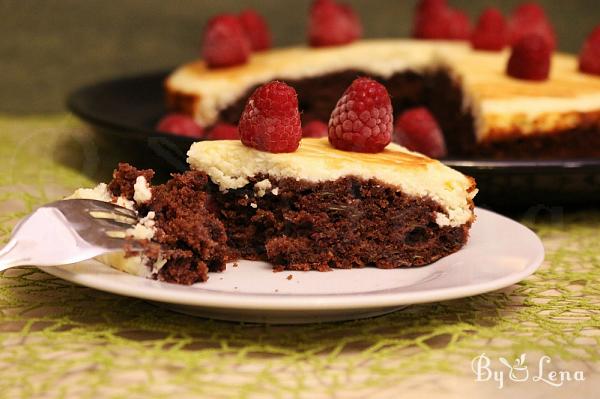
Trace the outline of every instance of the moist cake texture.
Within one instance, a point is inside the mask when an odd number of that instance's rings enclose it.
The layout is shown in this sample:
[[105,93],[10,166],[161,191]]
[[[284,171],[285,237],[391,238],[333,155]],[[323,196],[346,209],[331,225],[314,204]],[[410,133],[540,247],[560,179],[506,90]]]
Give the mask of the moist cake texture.
[[[107,185],[101,184],[93,190],[79,189],[69,198],[85,198],[117,203],[137,211],[141,219],[140,223],[128,232],[129,243],[125,244],[124,253],[115,253],[102,256],[100,260],[126,272],[181,284],[191,284],[208,280],[208,272],[224,271],[226,262],[231,258],[231,251],[227,245],[227,238],[224,226],[209,210],[208,179],[206,174],[194,171],[175,175],[165,184],[151,186],[149,182],[154,174],[153,170],[139,170],[127,164],[119,164],[113,175],[113,180]],[[140,177],[147,179],[150,196],[143,202],[133,201],[140,188],[135,183],[140,181]],[[144,249],[142,253],[131,250],[131,240],[138,240]]]
[[253,55],[247,64],[230,68],[210,69],[200,60],[179,67],[165,82],[167,101],[170,108],[193,115],[200,125],[209,126],[220,120],[236,124],[245,100],[257,85],[273,79],[282,79],[297,89],[304,122],[314,119],[327,120],[336,100],[350,81],[360,75],[370,75],[384,83],[392,96],[396,115],[408,107],[423,105],[430,109],[442,127],[451,155],[549,158],[585,155],[600,156],[600,94],[600,77],[578,72],[576,57],[559,53],[553,54],[550,78],[542,83],[513,79],[504,72],[510,51],[494,52],[474,51],[465,43],[393,39],[389,40],[364,40],[344,46],[321,48],[298,47],[272,50]]
[[[273,264],[276,270],[313,270],[326,271],[332,268],[359,268],[368,266],[382,268],[394,268],[426,265],[460,249],[466,242],[471,219],[455,227],[448,225],[440,226],[436,221],[436,215],[445,212],[443,208],[429,197],[420,198],[406,194],[376,179],[365,180],[354,176],[344,177],[334,181],[312,182],[290,178],[274,178],[260,174],[251,178],[248,184],[242,188],[215,193],[215,199],[221,213],[220,217],[226,228],[230,244],[242,258],[264,260]],[[267,180],[271,188],[261,195],[256,185]]]

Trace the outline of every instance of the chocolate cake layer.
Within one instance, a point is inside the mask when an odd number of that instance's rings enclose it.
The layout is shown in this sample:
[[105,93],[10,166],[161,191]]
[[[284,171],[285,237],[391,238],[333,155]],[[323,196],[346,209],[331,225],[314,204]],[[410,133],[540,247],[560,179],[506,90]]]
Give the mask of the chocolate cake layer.
[[515,134],[502,140],[481,142],[478,146],[476,156],[482,158],[505,159],[541,159],[539,160],[587,158],[600,158],[600,124],[595,122],[572,129],[558,131],[554,134],[534,135],[524,136]]
[[[175,176],[165,184],[151,187],[152,195],[148,201],[136,206],[141,217],[154,213],[155,231],[151,241],[142,241],[149,266],[163,259],[163,263],[153,277],[164,281],[185,284],[207,281],[209,273],[225,270],[225,263],[239,258],[269,261],[278,270],[313,270],[326,271],[332,268],[358,268],[370,266],[381,268],[409,267],[426,265],[460,249],[467,241],[471,220],[459,226],[440,226],[436,221],[436,214],[446,212],[439,204],[431,199],[411,196],[375,179],[367,180],[351,176],[319,183],[289,178],[274,179],[266,175],[256,175],[244,187],[223,192],[202,172],[192,170]],[[133,187],[138,177],[152,178],[152,170],[138,170],[128,164],[120,164],[109,187],[112,195],[124,195],[130,201],[134,196]]]
[[[460,249],[467,241],[470,221],[459,227],[441,226],[436,225],[436,212],[444,212],[440,205],[430,199],[409,196],[392,187],[373,179],[367,181],[356,177],[347,177],[333,181],[314,183],[291,178],[273,179],[260,174],[243,188],[223,192],[215,191],[214,198],[220,213],[219,217],[225,226],[230,243],[242,258],[270,261],[278,270],[316,270],[325,271],[331,268],[350,268],[370,266],[381,268],[394,268],[426,265]],[[255,184],[267,180],[274,189],[266,190],[261,197],[255,190]]]

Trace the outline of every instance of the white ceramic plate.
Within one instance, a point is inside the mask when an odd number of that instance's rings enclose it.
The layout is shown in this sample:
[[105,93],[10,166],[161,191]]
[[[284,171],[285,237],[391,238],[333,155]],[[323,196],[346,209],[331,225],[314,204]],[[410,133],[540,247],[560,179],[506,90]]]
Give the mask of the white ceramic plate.
[[411,304],[441,301],[485,293],[512,285],[532,274],[544,260],[544,250],[541,241],[533,232],[515,221],[483,209],[476,209],[477,219],[472,228],[470,240],[462,250],[425,267],[387,270],[372,268],[333,271],[324,273],[316,272],[273,272],[269,264],[262,262],[240,261],[236,268],[229,264],[226,272],[210,274],[209,282],[188,286],[183,286],[151,280],[123,273],[94,260],[63,266],[41,267],[46,272],[72,282],[108,292],[149,300],[181,312],[224,320],[276,323],[305,323],[363,318],[391,312]]

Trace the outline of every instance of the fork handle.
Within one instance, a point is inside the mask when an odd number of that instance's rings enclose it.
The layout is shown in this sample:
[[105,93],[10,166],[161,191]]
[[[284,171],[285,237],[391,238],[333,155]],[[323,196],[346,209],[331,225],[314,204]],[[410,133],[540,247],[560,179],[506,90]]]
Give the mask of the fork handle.
[[29,259],[23,252],[19,251],[19,241],[13,239],[8,242],[9,243],[0,250],[0,272],[15,266],[25,265]]

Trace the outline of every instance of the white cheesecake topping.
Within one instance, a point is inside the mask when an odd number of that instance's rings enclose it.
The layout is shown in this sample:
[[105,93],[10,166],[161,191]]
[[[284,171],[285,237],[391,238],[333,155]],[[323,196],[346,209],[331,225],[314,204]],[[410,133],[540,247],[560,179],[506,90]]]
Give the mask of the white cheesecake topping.
[[[396,144],[390,144],[382,153],[370,154],[341,151],[334,148],[325,139],[303,139],[298,150],[292,153],[277,154],[258,151],[245,146],[239,140],[221,141],[204,141],[193,144],[188,153],[188,161],[192,169],[204,171],[222,191],[240,188],[248,184],[250,178],[259,174],[265,174],[275,178],[291,178],[313,182],[333,181],[348,176],[356,176],[365,180],[374,179],[398,188],[401,192],[419,197],[428,197],[440,204],[447,212],[439,216],[437,221],[440,226],[459,226],[472,219],[471,200],[476,194],[471,179],[439,162],[408,150]],[[262,181],[258,184],[266,186]]]
[[136,179],[134,186],[134,193],[133,200],[138,204],[142,204],[150,201],[152,197],[152,194],[149,183],[146,181],[145,177],[140,175]]

